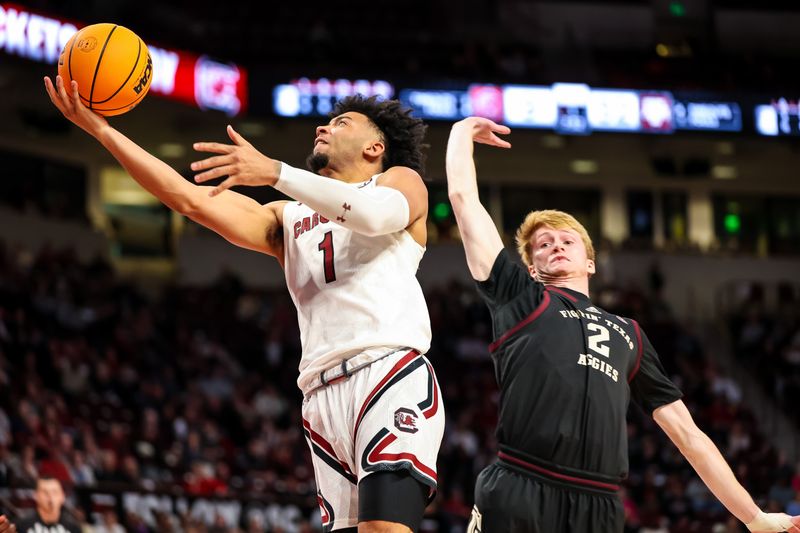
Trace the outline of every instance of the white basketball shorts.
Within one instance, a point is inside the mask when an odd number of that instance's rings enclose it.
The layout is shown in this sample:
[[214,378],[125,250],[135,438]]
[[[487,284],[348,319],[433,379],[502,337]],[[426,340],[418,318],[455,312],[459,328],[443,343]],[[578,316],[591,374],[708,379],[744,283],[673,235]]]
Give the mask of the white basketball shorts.
[[415,351],[402,350],[385,357],[354,373],[349,378],[315,390],[304,399],[302,411],[305,436],[311,450],[324,532],[358,526],[358,483],[371,473],[389,470],[406,470],[416,479],[429,487],[433,496],[437,485],[436,460],[444,429],[444,413],[439,385],[430,362]]

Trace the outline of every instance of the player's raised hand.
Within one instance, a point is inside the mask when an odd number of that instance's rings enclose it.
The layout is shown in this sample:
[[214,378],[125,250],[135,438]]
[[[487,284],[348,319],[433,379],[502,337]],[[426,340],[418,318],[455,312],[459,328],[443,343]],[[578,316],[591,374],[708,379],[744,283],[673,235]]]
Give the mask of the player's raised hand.
[[489,119],[481,117],[469,117],[454,124],[453,128],[471,128],[473,141],[480,143],[503,148],[510,148],[511,144],[498,136],[498,134],[504,135],[510,133],[510,128],[504,125],[500,125]]
[[280,173],[281,163],[266,156],[257,150],[229,125],[226,130],[234,145],[211,142],[199,142],[194,144],[194,150],[201,152],[208,152],[220,154],[191,164],[191,170],[196,171],[205,171],[195,176],[195,182],[201,183],[224,176],[229,177],[211,191],[209,195],[214,196],[235,185],[259,186],[274,185],[277,181]]
[[76,81],[72,80],[68,88],[61,76],[56,76],[55,86],[48,76],[44,78],[44,82],[46,90],[52,102],[66,118],[91,135],[97,137],[102,128],[108,125],[106,119],[88,109],[81,101],[79,94],[78,85]]

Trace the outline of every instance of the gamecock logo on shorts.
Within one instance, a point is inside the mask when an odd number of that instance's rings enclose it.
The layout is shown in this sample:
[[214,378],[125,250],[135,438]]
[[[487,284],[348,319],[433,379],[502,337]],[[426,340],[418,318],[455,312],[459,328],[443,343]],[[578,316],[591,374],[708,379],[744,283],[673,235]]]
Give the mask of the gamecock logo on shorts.
[[417,422],[417,414],[412,410],[405,408],[399,408],[394,415],[394,425],[398,430],[409,433],[415,433],[418,431]]

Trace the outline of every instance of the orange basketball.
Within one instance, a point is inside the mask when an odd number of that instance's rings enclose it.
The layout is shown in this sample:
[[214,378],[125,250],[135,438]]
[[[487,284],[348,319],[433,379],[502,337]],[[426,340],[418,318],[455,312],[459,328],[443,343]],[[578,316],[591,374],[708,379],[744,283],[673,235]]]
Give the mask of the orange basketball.
[[142,100],[149,90],[153,72],[152,61],[145,43],[132,31],[122,26],[108,23],[101,23],[84,27],[69,39],[61,53],[58,64],[58,73],[68,86],[70,80],[77,80],[80,97],[84,105],[101,115],[110,116],[122,114],[132,109]]

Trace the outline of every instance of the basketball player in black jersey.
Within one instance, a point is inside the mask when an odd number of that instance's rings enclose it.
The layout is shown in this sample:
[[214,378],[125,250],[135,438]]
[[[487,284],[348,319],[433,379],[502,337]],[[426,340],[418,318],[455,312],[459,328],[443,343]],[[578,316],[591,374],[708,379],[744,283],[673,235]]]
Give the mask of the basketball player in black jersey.
[[586,229],[570,215],[559,211],[530,212],[517,233],[517,246],[527,270],[510,257],[490,216],[479,202],[472,141],[507,148],[511,145],[496,135],[511,131],[486,119],[471,117],[453,125],[447,148],[447,177],[450,197],[464,244],[469,269],[491,311],[495,341],[489,346],[501,392],[497,433],[499,446],[498,461],[481,472],[476,483],[475,506],[468,531],[488,533],[607,533],[624,531],[624,512],[616,491],[628,471],[626,413],[631,398],[650,413],[724,506],[752,531],[800,533],[800,517],[762,512],[736,478],[713,442],[695,425],[677,387],[666,377],[656,352],[635,320],[607,313],[589,299],[589,277],[595,272],[594,251]]

